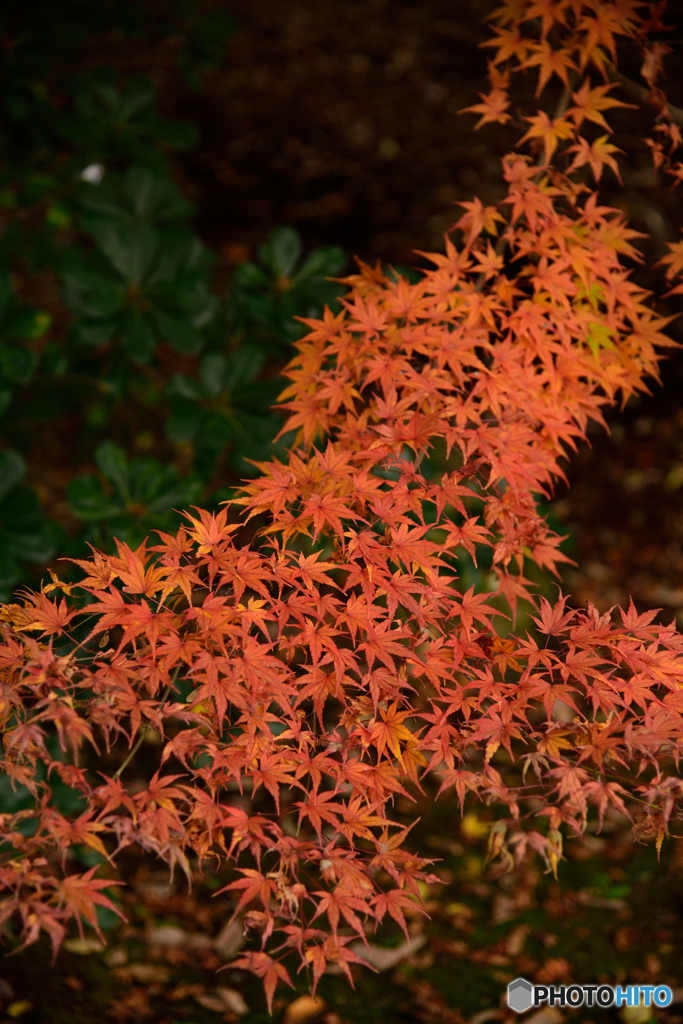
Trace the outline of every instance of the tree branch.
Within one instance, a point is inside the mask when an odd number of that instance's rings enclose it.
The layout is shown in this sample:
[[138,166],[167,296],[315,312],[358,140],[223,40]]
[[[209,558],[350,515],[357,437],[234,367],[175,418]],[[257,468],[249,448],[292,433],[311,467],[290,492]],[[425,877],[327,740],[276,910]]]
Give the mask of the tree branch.
[[[650,98],[651,94],[650,90],[627,77],[620,72],[610,63],[606,62],[607,73],[612,81],[621,85],[625,92],[626,92],[641,103],[648,103],[651,105],[655,105]],[[668,102],[663,104],[664,108],[668,111],[672,119],[678,124],[683,126],[683,109],[677,107]]]

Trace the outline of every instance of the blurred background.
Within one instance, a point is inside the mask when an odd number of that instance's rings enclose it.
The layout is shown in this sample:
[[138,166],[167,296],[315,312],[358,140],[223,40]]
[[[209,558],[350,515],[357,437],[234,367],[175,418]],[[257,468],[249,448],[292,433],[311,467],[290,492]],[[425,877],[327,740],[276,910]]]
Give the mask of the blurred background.
[[[293,316],[316,317],[345,290],[335,279],[353,272],[355,256],[415,279],[426,262],[418,251],[441,251],[461,201],[502,199],[500,158],[519,138],[517,127],[488,126],[475,134],[473,116],[458,114],[486,89],[483,17],[496,5],[480,0],[287,0],[116,0],[5,0],[0,9],[0,418],[0,599],[40,583],[48,567],[69,578],[62,556],[84,557],[88,543],[110,550],[114,535],[135,545],[153,529],[175,529],[179,510],[194,503],[214,509],[260,461],[282,452],[289,438],[274,441],[282,419],[271,409],[302,326]],[[412,921],[413,944],[389,933],[375,962],[380,974],[359,976],[355,995],[337,976],[323,978],[324,1007],[306,1003],[304,977],[295,993],[276,1001],[276,1017],[295,1024],[317,1017],[329,1024],[374,1020],[481,1023],[506,1017],[499,1000],[508,979],[523,973],[540,981],[657,979],[679,985],[682,849],[673,842],[660,869],[651,848],[634,849],[623,821],[607,819],[604,833],[572,848],[559,885],[533,868],[497,879],[488,876],[482,844],[490,825],[453,807],[406,806],[398,812],[424,818],[413,835],[437,857],[443,884],[426,893],[431,922]],[[209,898],[221,883],[209,870],[190,895],[143,856],[131,857],[124,865],[128,926],[103,917],[111,942],[105,952],[93,936],[72,936],[54,970],[44,943],[0,964],[0,1021],[148,1020],[168,1024],[267,1019],[261,989],[240,971],[214,972],[241,947],[241,929],[224,929],[231,905]],[[664,607],[663,617],[683,623],[683,358],[675,354],[662,368],[662,385],[610,416],[611,434],[596,431],[566,469],[570,483],[547,509],[578,565],[564,574],[576,604],[594,601],[602,611],[633,596],[640,608]],[[607,171],[600,199],[621,209],[643,237],[644,264],[634,272],[640,286],[662,292],[662,276],[651,267],[681,231],[680,196],[655,176],[643,137],[653,114],[638,110],[616,117],[614,143],[625,152],[622,187]],[[670,34],[669,98],[683,107],[681,32]],[[16,797],[0,778],[0,810],[15,810]],[[626,51],[622,68],[637,78],[640,55]],[[486,587],[486,559],[465,582]],[[535,1024],[559,1024],[563,1015],[553,1010]],[[533,104],[534,79],[516,95]],[[676,314],[675,304],[660,301],[661,315]],[[683,342],[680,322],[670,325],[671,337]],[[664,1019],[680,1022],[673,1005]]]

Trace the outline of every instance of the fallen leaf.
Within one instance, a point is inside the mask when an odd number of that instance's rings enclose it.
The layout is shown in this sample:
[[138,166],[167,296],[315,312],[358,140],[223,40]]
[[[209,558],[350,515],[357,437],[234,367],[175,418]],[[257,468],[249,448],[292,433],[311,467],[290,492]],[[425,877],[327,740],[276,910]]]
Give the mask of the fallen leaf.
[[507,937],[504,944],[505,952],[511,956],[518,956],[521,952],[524,946],[528,932],[530,931],[530,926],[526,925],[521,925],[514,928]]
[[217,994],[206,993],[195,995],[195,1000],[202,1006],[207,1009],[220,1013],[224,1013],[226,1009],[223,999]]
[[249,1012],[249,1008],[240,992],[234,989],[223,987],[218,987],[216,991],[219,996],[223,1001],[227,1010],[238,1015],[243,1015]]
[[624,1024],[644,1024],[653,1018],[652,1009],[642,1004],[637,1006],[624,1006],[619,1009],[619,1015]]
[[526,1019],[524,1024],[560,1024],[564,1019],[563,1015],[557,1007],[543,1007]]
[[139,982],[147,984],[157,983],[162,984],[167,983],[170,977],[170,970],[167,966],[141,963],[134,963],[127,968],[128,972],[133,979]]
[[24,999],[22,1000],[17,1000],[11,1003],[7,1008],[5,1012],[11,1017],[17,1019],[30,1010],[34,1004],[29,1000]]
[[584,906],[602,909],[607,909],[621,912],[630,910],[629,904],[624,899],[618,898],[611,898],[595,896],[587,891],[582,891],[576,894],[577,902]]
[[106,949],[105,945],[98,940],[93,938],[74,938],[65,940],[63,944],[63,948],[72,953],[79,955],[89,955],[101,953]]
[[501,1010],[489,1009],[481,1011],[473,1016],[468,1022],[468,1024],[486,1024],[487,1021],[497,1019],[501,1019]]
[[565,958],[558,957],[546,959],[543,964],[536,972],[533,979],[538,983],[543,984],[547,984],[562,980],[568,980],[571,974],[571,966]]
[[350,944],[348,948],[380,972],[391,969],[403,960],[407,959],[420,949],[426,940],[424,935],[417,935],[410,940],[390,949],[370,943],[366,946],[361,940]]
[[220,987],[213,991],[195,995],[195,1000],[205,1008],[216,1012],[223,1013],[230,1012],[238,1015],[242,1015],[249,1012],[249,1008],[241,994],[236,990],[225,987]]
[[326,1005],[321,998],[305,994],[288,1004],[283,1019],[282,1024],[304,1024],[312,1020],[326,1009]]
[[184,944],[187,938],[187,933],[183,928],[171,925],[162,925],[164,926],[155,927],[148,929],[145,935],[146,941],[151,945],[156,945],[168,947],[178,947]]
[[4,979],[0,977],[0,1004],[7,1002],[11,1002],[14,998],[14,990],[10,984]]
[[472,908],[462,903],[456,902],[450,902],[444,907],[445,913],[449,916],[463,916],[468,917],[472,916],[475,912]]
[[128,952],[125,947],[122,946],[108,951],[103,958],[106,965],[112,968],[124,966],[128,961]]
[[171,1002],[175,1002],[187,999],[190,996],[196,996],[202,994],[204,990],[204,985],[195,983],[193,984],[181,983],[166,994],[166,998]]
[[215,939],[213,943],[214,948],[219,955],[225,959],[230,960],[242,949],[246,941],[244,936],[241,921],[237,920],[226,922]]
[[463,818],[461,824],[461,831],[464,836],[470,839],[478,839],[489,834],[491,824],[480,820],[476,814],[472,812],[468,812]]

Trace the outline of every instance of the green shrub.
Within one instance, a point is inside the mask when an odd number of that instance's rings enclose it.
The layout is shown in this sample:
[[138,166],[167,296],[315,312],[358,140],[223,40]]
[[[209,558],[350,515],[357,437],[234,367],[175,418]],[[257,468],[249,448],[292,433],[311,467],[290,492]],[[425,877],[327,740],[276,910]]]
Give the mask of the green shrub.
[[[12,2],[0,15],[0,28],[15,42],[5,67],[3,99],[6,117],[0,145],[0,218],[0,405],[6,448],[0,455],[0,599],[7,599],[17,583],[37,582],[36,571],[57,554],[81,555],[87,542],[108,548],[114,535],[131,543],[155,528],[173,528],[178,510],[200,500],[211,507],[239,477],[254,474],[252,462],[272,457],[282,420],[269,408],[282,387],[278,376],[303,328],[294,316],[319,316],[341,288],[327,279],[342,272],[348,259],[338,247],[319,248],[305,255],[302,240],[291,227],[277,226],[259,249],[256,261],[237,265],[226,293],[218,295],[213,282],[214,255],[203,246],[191,224],[195,211],[170,176],[168,153],[197,143],[194,126],[160,116],[154,84],[141,74],[122,78],[107,68],[83,71],[78,49],[89,36],[117,26],[123,46],[144,39],[146,16],[131,4],[91,11],[77,0],[59,0],[43,10],[51,41],[32,31],[20,5]],[[188,3],[171,14],[188,41],[177,63],[189,88],[200,88],[202,68],[218,66],[234,23],[229,15]],[[70,454],[58,526],[53,498],[42,511],[36,488],[36,439],[67,419],[77,440]],[[43,310],[21,300],[38,275],[58,286]]]

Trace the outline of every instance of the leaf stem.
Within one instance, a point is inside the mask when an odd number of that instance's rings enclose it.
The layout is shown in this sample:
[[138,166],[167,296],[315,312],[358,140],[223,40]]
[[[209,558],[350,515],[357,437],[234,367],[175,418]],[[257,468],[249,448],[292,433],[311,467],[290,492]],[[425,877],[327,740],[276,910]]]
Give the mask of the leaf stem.
[[[149,732],[151,723],[148,721],[140,732],[138,740],[124,761],[117,770],[113,777],[114,780],[118,779],[131,761]],[[159,707],[163,707],[179,674],[180,665],[178,665],[172,677],[171,681],[167,686],[162,695]]]

